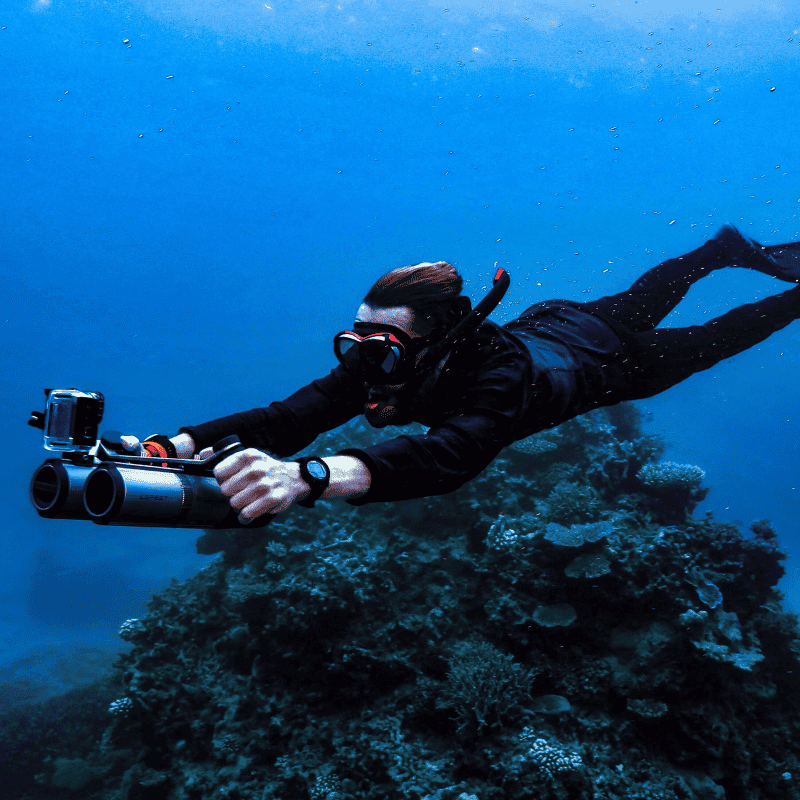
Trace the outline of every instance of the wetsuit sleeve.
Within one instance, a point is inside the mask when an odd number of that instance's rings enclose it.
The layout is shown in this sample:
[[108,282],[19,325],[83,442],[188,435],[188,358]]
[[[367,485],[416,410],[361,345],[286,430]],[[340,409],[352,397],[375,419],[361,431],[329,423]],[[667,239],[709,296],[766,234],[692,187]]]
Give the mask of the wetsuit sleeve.
[[190,433],[198,452],[225,437],[236,434],[245,446],[266,450],[278,457],[290,456],[308,446],[319,434],[337,427],[363,412],[366,395],[362,384],[351,379],[340,365],[328,375],[302,388],[283,401],[275,401],[268,406],[238,413],[193,426],[182,427],[179,432]]
[[530,361],[521,354],[507,353],[492,360],[477,374],[468,375],[458,410],[423,435],[406,435],[362,449],[339,450],[339,455],[351,455],[364,462],[371,475],[370,487],[366,494],[345,502],[358,506],[374,502],[387,502],[450,493],[480,474],[494,459],[502,449],[514,440],[514,427],[528,405],[532,382]]

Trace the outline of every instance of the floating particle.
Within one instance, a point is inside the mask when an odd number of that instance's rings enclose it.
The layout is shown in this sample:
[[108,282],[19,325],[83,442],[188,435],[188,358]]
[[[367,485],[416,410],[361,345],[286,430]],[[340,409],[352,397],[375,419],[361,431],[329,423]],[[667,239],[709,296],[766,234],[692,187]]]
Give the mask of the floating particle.
[[173,75],[169,75],[164,79],[171,79],[175,77]]
[[122,43],[124,44],[128,44],[130,43],[130,39],[124,39]]

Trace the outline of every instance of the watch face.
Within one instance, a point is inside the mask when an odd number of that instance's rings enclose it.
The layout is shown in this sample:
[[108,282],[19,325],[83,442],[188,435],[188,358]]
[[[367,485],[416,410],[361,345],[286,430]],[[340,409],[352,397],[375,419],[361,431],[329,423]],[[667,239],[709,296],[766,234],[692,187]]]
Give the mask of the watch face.
[[327,473],[326,469],[324,464],[317,461],[309,461],[306,465],[308,471],[311,476],[318,479],[324,479]]

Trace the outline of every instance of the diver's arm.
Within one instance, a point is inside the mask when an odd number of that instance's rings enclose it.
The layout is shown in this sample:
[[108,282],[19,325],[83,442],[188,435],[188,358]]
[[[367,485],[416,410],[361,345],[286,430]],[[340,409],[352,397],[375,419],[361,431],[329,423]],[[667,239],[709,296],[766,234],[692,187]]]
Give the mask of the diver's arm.
[[[370,473],[364,462],[353,456],[331,456],[323,459],[330,470],[331,475],[330,482],[322,496],[326,499],[340,498],[344,499],[357,498],[365,494],[370,486]],[[188,433],[182,433],[170,439],[177,450],[177,458],[191,458],[195,452],[195,442]],[[305,486],[305,482],[300,475],[300,469],[299,464],[292,462],[285,462],[292,479]],[[305,491],[296,498],[303,501],[310,491]]]
[[174,439],[185,433],[192,439],[194,450],[202,451],[222,438],[236,434],[244,446],[264,450],[282,458],[298,452],[313,442],[319,434],[338,427],[362,412],[367,395],[363,384],[353,380],[340,365],[328,375],[302,388],[283,401],[272,402],[269,407],[251,409],[192,426],[182,426]]
[[[364,462],[353,456],[331,456],[320,459],[326,463],[331,473],[330,483],[323,493],[322,498],[327,499],[339,498],[344,499],[358,498],[367,493],[370,486],[371,476],[369,471]],[[297,479],[304,486],[308,486],[300,475],[300,465],[294,462],[285,462],[287,467],[290,468],[292,477]],[[306,490],[296,498],[302,500],[309,495],[310,490]]]
[[[224,495],[230,498],[231,507],[237,511],[240,522],[246,524],[266,513],[277,514],[287,510],[293,503],[300,502],[309,497],[311,489],[301,474],[300,465],[296,462],[276,460],[267,454],[251,447],[227,457],[213,471]],[[365,465],[355,457],[336,456],[324,459],[330,471],[330,483],[323,494],[325,498],[344,498],[351,502],[367,493],[370,483],[370,474]]]

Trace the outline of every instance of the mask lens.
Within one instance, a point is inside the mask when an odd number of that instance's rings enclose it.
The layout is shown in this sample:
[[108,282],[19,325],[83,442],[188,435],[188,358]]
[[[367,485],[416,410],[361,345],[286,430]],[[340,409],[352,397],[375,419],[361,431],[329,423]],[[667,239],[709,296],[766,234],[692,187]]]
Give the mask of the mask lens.
[[367,377],[380,380],[386,379],[395,372],[402,358],[401,348],[391,342],[377,338],[367,340],[359,345],[359,355],[361,372]]
[[378,363],[378,358],[380,358],[381,353],[376,353],[376,357],[374,361],[370,358],[369,354],[365,354],[370,365],[380,372],[382,375],[389,376],[394,372],[400,360],[400,353],[398,348],[392,346],[384,354],[383,360]]
[[403,358],[403,349],[401,343],[394,341],[390,334],[382,333],[362,337],[350,331],[337,335],[334,341],[334,350],[338,359],[347,370],[368,380],[379,382],[384,381],[396,371]]

